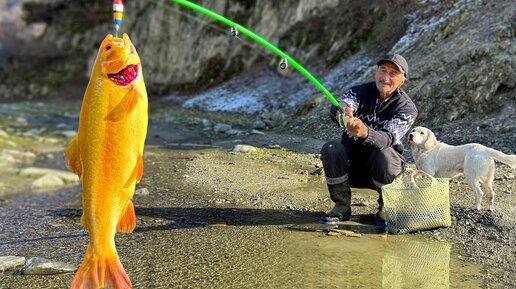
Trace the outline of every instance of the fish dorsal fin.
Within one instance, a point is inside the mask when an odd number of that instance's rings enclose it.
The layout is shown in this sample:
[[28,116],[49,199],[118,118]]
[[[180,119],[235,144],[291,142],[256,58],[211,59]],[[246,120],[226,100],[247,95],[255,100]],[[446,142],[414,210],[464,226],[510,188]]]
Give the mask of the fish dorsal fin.
[[134,180],[136,180],[136,183],[139,183],[142,177],[143,173],[143,159],[141,155],[138,155],[136,164],[128,180],[127,181],[124,186],[125,188],[129,187]]
[[65,154],[65,162],[67,167],[74,173],[81,177],[82,171],[82,163],[80,158],[78,142],[78,138],[79,137],[75,136],[70,141],[66,149]]
[[128,116],[135,108],[138,103],[141,94],[138,88],[134,84],[128,91],[123,98],[107,116],[106,116],[105,120],[110,121],[116,122],[121,120]]
[[117,232],[128,233],[132,232],[134,230],[136,223],[136,219],[134,207],[132,200],[129,200],[123,213],[121,218],[118,223],[116,228]]

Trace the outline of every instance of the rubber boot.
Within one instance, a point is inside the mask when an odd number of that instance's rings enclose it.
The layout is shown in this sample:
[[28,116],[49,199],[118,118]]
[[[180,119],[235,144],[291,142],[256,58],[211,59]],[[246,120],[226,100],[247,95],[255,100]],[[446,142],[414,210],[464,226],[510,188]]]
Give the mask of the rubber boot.
[[375,215],[375,224],[378,226],[385,226],[386,223],[385,220],[384,206],[383,202],[382,193],[380,188],[378,188],[377,191],[379,193],[378,204],[378,210],[376,214]]
[[345,182],[333,185],[328,185],[328,189],[330,194],[331,199],[335,204],[334,208],[328,213],[323,216],[320,221],[323,224],[330,224],[332,225],[339,224],[340,221],[346,221],[350,219],[351,215],[351,189],[347,180]]

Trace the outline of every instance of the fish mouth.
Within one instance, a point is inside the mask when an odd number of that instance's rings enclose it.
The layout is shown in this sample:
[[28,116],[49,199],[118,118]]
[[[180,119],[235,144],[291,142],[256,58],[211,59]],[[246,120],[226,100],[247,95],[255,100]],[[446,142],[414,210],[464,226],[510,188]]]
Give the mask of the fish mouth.
[[116,84],[120,86],[126,86],[130,84],[137,78],[139,69],[139,65],[133,64],[127,66],[115,74],[107,74],[108,78]]

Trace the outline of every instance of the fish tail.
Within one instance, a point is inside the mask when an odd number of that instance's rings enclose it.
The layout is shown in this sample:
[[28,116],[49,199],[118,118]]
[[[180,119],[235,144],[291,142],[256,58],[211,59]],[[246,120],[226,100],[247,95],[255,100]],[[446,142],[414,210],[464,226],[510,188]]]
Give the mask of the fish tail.
[[88,247],[88,251],[81,265],[75,275],[70,286],[70,289],[92,289],[103,288],[126,289],[131,288],[132,286],[131,282],[122,265],[116,253],[112,257],[98,256],[93,254],[89,254],[90,249]]

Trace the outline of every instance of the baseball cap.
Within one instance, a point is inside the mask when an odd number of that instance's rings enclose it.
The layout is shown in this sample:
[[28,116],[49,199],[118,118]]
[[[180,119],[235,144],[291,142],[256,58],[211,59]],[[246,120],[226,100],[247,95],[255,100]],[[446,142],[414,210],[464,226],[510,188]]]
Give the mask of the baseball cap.
[[379,66],[384,63],[386,62],[390,62],[395,64],[401,72],[403,72],[406,78],[407,78],[408,72],[408,64],[404,57],[398,54],[389,54],[384,57],[377,62],[378,67]]

